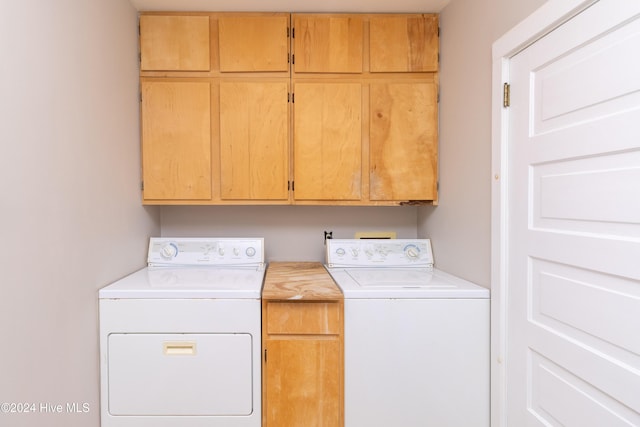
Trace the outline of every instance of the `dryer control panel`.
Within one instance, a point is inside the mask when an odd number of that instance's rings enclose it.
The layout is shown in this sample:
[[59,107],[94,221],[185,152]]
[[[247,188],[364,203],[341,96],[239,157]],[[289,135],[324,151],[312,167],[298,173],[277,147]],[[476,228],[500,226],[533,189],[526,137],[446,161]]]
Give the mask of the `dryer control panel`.
[[264,238],[156,238],[152,237],[150,241],[147,261],[149,266],[233,266],[256,266],[264,264]]
[[326,261],[329,267],[410,267],[433,268],[433,257],[430,239],[326,239]]

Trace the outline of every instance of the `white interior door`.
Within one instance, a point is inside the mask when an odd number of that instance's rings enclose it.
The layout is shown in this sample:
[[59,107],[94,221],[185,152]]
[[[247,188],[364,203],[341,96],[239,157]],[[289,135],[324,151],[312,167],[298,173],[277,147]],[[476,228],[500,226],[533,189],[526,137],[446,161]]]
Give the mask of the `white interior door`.
[[539,426],[613,427],[618,426],[640,426],[640,1],[600,0],[511,58],[509,69],[511,92],[507,154],[506,214],[505,287],[505,375],[506,425],[510,427]]

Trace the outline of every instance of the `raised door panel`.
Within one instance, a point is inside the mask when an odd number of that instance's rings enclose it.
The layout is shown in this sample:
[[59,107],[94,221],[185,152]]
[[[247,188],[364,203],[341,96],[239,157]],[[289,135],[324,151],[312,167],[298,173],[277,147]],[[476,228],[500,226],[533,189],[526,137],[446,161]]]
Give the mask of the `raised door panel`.
[[140,15],[140,24],[141,71],[208,71],[210,67],[210,40],[209,17],[205,16],[146,15]]
[[336,339],[328,339],[268,340],[266,344],[267,354],[265,382],[266,401],[264,418],[267,427],[343,427],[342,407],[343,403],[342,356],[340,341]]
[[244,14],[221,15],[218,23],[219,33],[220,72],[287,72],[289,68],[289,40],[288,36],[289,14],[256,15]]
[[433,14],[425,15],[401,15],[395,16],[383,15],[370,18],[370,72],[438,72],[438,50],[439,45],[438,28],[438,16]]
[[296,200],[361,200],[362,162],[361,156],[362,144],[362,84],[342,83],[297,83],[295,87],[294,148],[294,196]]
[[211,179],[211,84],[207,82],[163,81],[142,81],[142,144],[144,195],[144,200],[210,200],[212,195]]
[[437,89],[435,83],[408,83],[372,84],[370,88],[370,199],[378,201],[433,200],[437,199]]
[[295,56],[294,71],[298,73],[361,73],[363,68],[363,17],[356,15],[294,15],[294,52]]
[[220,87],[220,137],[221,199],[243,199],[284,200],[288,198],[287,184],[289,171],[289,127],[288,80],[276,82],[221,82]]

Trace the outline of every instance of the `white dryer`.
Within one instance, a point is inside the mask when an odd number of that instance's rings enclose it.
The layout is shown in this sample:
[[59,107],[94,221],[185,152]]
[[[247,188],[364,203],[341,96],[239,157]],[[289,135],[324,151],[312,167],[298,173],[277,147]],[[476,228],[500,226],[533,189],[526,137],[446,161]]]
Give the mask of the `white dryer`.
[[490,346],[489,323],[490,309],[489,290],[433,268],[432,248],[429,239],[360,240],[354,239],[328,239],[327,244],[327,269],[344,293],[345,302],[345,427],[387,427],[391,426],[414,427],[488,427],[490,422]]
[[100,290],[99,295],[101,373],[101,427],[259,427],[261,423],[261,307],[260,300],[265,271],[263,238],[152,238],[149,245],[148,266]]

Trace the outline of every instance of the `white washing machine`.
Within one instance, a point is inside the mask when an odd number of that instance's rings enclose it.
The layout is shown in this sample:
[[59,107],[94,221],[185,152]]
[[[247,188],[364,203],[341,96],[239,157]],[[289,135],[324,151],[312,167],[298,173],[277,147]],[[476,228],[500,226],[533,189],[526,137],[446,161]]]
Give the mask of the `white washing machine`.
[[489,290],[433,268],[433,258],[430,241],[426,239],[367,240],[347,239],[328,239],[327,244],[327,269],[344,293],[345,303],[345,427],[488,427],[490,423],[490,303]]
[[263,238],[152,238],[149,245],[148,266],[104,288],[99,291],[101,377],[101,427],[259,427],[261,423],[261,292],[265,271]]

